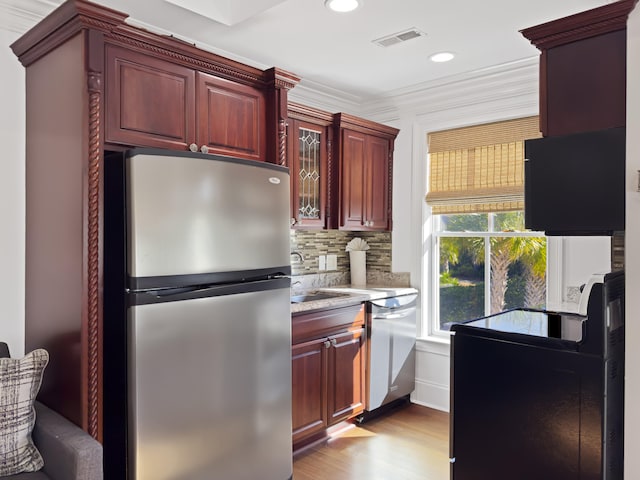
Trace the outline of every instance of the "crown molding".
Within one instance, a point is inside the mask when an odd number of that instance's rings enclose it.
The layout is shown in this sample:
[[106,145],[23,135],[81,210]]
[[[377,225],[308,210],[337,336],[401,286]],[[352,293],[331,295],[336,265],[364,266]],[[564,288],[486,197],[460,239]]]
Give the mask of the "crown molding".
[[41,0],[0,0],[0,29],[22,34],[30,29],[62,3],[61,1]]
[[466,109],[475,105],[482,105],[496,101],[504,101],[533,107],[536,114],[538,109],[539,57],[537,56],[418,84],[392,91],[380,96],[365,98],[356,96],[303,79],[288,95],[292,100],[329,111],[346,111],[350,113],[386,123],[392,122],[409,113],[418,117],[462,108]]
[[467,111],[475,106],[486,109],[488,104],[505,102],[512,105],[524,105],[532,107],[535,115],[538,108],[539,62],[538,57],[534,57],[499,65],[419,84],[403,89],[391,92],[375,99],[370,99],[360,112],[368,118],[374,118],[380,121],[390,121],[409,114],[417,118],[439,115],[447,116],[459,110]]
[[540,50],[542,50],[619,30],[626,29],[628,16],[639,0],[619,0],[602,6],[522,30],[519,32]]
[[362,98],[303,78],[297,86],[288,92],[288,98],[292,101],[335,113],[338,112],[346,112],[355,115],[360,115],[363,103],[364,103]]

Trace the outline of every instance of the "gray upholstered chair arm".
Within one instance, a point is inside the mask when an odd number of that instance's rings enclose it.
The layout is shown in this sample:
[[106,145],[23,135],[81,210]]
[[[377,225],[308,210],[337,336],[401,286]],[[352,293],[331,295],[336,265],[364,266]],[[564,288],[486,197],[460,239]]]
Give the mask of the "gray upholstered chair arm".
[[33,433],[33,439],[44,460],[44,472],[53,480],[103,480],[103,460],[102,445],[83,430],[68,420],[39,402],[36,402],[36,421]]

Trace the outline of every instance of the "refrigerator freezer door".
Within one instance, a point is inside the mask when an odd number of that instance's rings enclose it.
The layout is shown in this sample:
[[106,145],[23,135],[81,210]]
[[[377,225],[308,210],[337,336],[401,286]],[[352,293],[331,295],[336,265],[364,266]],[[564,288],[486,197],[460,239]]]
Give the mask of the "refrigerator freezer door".
[[196,275],[205,273],[254,271],[290,265],[289,250],[289,176],[286,168],[260,162],[254,162],[210,155],[169,155],[161,151],[143,149],[131,151],[126,163],[128,254],[127,265],[129,277],[152,277]]
[[276,289],[164,303],[133,306],[129,310],[129,471],[132,480],[195,480],[208,479],[247,480],[251,479],[276,480],[290,479],[292,472],[291,430],[291,378],[289,288]]

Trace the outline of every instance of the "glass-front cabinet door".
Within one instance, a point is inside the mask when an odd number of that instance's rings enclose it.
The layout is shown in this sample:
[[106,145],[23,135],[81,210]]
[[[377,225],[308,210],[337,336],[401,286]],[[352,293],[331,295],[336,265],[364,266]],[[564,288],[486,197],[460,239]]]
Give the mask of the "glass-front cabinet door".
[[308,228],[326,228],[327,202],[327,160],[328,126],[315,124],[304,120],[289,119],[289,161],[291,180],[291,192],[292,196],[291,207],[291,223],[293,227]]

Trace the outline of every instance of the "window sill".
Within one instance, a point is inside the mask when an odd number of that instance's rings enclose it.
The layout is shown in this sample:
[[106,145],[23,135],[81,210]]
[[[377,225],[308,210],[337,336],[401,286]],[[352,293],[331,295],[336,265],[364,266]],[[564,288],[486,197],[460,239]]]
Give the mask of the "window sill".
[[416,350],[420,352],[424,352],[441,355],[450,356],[450,336],[442,336],[430,335],[432,336],[418,337],[416,341]]

